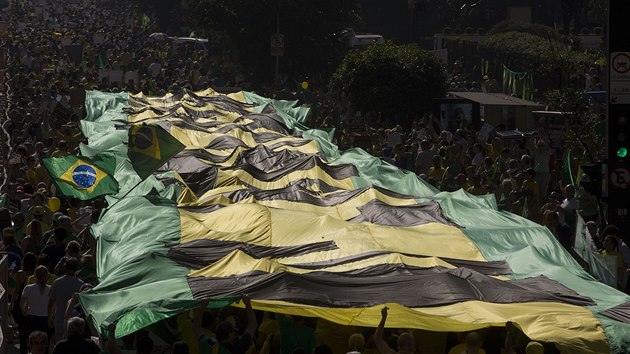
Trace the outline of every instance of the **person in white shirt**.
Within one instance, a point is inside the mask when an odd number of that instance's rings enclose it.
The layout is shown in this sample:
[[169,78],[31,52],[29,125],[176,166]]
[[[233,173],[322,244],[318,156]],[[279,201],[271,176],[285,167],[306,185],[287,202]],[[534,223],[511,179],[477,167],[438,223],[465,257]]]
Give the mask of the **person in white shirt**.
[[50,335],[52,330],[48,325],[48,306],[50,287],[47,283],[48,275],[48,269],[44,266],[40,264],[35,270],[36,283],[25,286],[22,293],[20,306],[21,305],[22,312],[26,317],[27,330],[29,335],[35,331],[42,331]]
[[576,215],[578,207],[578,201],[575,197],[575,187],[571,184],[565,185],[564,192],[565,198],[562,202],[558,207],[558,210],[561,222],[570,226],[573,231],[574,229],[577,215]]

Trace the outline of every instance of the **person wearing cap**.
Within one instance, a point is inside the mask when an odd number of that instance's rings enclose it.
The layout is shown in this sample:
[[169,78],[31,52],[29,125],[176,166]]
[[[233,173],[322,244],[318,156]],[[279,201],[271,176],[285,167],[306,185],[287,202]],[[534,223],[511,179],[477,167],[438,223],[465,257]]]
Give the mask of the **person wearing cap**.
[[[36,219],[40,221],[42,225],[44,232],[48,231],[52,222],[52,214],[48,208],[42,204],[45,199],[44,197],[37,193],[31,198],[31,202],[32,202],[41,198],[42,202],[41,203],[38,201],[33,204],[35,205],[28,209],[27,214],[27,219],[30,220]],[[28,225],[27,227],[27,233],[29,232]]]

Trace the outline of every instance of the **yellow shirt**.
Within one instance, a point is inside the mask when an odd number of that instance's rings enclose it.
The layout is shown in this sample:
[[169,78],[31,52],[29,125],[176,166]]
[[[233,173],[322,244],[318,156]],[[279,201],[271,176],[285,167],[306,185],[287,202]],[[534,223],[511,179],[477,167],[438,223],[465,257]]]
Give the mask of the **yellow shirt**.
[[[57,278],[55,274],[49,273],[46,281],[47,285],[52,285],[52,284]],[[36,283],[36,279],[34,275],[31,275],[27,280],[27,285],[34,284]]]
[[[448,354],[466,354],[467,352],[466,345],[464,344],[458,344],[449,350]],[[478,354],[486,354],[485,350],[480,348],[478,352]]]
[[607,256],[615,256],[616,258],[616,264],[618,269],[623,268],[624,263],[623,262],[623,257],[621,257],[620,253],[616,251],[611,251],[609,252],[605,250],[602,250],[601,253],[602,255]]
[[525,180],[523,183],[522,188],[530,190],[532,193],[532,195],[537,206],[539,204],[540,196],[540,192],[539,187],[536,181],[534,180]]
[[436,180],[442,180],[445,172],[446,171],[445,168],[441,167],[440,167],[436,169],[435,167],[431,167],[427,175],[428,178],[433,178]]

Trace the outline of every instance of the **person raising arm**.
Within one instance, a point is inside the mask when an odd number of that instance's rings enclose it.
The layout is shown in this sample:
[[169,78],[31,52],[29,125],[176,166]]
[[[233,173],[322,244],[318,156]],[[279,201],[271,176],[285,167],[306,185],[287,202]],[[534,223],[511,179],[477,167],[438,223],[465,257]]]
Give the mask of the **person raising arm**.
[[415,341],[411,333],[407,332],[403,333],[398,336],[398,352],[394,351],[386,342],[383,338],[384,328],[388,313],[388,308],[384,307],[381,311],[381,320],[374,334],[374,342],[380,354],[411,354],[415,353]]

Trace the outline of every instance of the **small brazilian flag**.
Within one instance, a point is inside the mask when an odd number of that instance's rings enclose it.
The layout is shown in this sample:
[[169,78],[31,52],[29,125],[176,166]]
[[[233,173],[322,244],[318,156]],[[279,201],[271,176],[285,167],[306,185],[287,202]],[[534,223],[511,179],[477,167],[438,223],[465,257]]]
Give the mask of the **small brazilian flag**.
[[144,180],[174,156],[186,147],[161,127],[156,125],[144,124],[133,126],[129,129],[129,143],[128,156],[134,169],[140,178]]
[[117,181],[112,177],[116,164],[115,156],[110,153],[104,153],[91,158],[74,156],[72,155],[60,158],[46,158],[42,160],[45,167],[49,173],[58,189],[62,194],[68,197],[73,197],[82,200],[88,200],[101,195],[112,194],[116,194],[119,189]]

